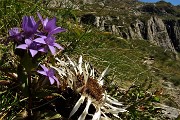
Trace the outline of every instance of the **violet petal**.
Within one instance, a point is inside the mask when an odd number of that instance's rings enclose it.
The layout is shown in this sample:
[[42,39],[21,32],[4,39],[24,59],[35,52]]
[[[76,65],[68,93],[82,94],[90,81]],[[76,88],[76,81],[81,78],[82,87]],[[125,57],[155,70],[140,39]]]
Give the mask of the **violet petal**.
[[27,49],[28,47],[28,45],[26,44],[23,44],[19,45],[15,48],[23,49]]
[[30,26],[33,27],[37,24],[36,23],[34,19],[35,18],[31,16],[29,17],[30,19]]
[[56,79],[57,85],[59,88],[60,83],[58,79],[54,76],[53,77],[55,81]]
[[32,42],[32,40],[28,39],[26,39],[25,41],[25,45],[26,44],[29,46]]
[[37,38],[34,40],[32,40],[38,43],[45,44],[47,43],[45,42],[44,38]]
[[43,19],[40,13],[38,11],[37,14],[41,22],[43,23]]
[[48,72],[48,76],[50,77],[54,76],[54,71],[51,67]]
[[44,52],[45,52],[45,53],[49,51],[45,48],[39,48],[39,50],[37,51]]
[[52,34],[56,34],[61,32],[65,32],[66,30],[65,29],[60,27],[57,27],[51,31],[50,32],[49,34],[52,35]]
[[37,50],[29,49],[30,52],[32,57],[33,57],[39,52]]
[[47,18],[43,21],[42,25],[43,23],[43,27],[47,27],[46,26],[48,22],[48,18]]
[[53,43],[55,44],[53,45],[59,49],[64,50],[64,48],[58,44],[57,43]]
[[46,44],[49,45],[53,46],[55,41],[55,40],[54,36],[51,36],[49,34],[45,40]]
[[[43,70],[47,72],[48,70],[48,68],[43,65],[39,65],[43,68]],[[47,74],[47,73],[46,72],[46,74]]]
[[46,31],[50,32],[54,29],[56,28],[56,18],[52,18],[54,19],[49,20],[46,25],[45,30],[48,30]]
[[47,76],[47,73],[44,71],[37,70],[39,71],[36,71],[40,74]]
[[51,85],[55,82],[53,78],[52,77],[48,77],[50,81]]
[[19,31],[21,30],[17,27],[13,27],[15,28],[11,28],[9,31],[9,35],[11,36],[18,35],[16,34],[21,33]]
[[54,46],[52,46],[48,45],[49,48],[53,56],[54,54],[55,56],[56,51]]

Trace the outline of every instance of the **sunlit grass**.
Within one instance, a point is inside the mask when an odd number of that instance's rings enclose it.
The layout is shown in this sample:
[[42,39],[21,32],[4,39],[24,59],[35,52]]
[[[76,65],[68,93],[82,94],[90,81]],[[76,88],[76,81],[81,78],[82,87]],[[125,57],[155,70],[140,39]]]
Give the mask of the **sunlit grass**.
[[[163,78],[172,81],[175,85],[179,85],[180,71],[180,64],[179,60],[175,60],[174,54],[168,51],[166,52],[162,48],[155,46],[151,44],[147,41],[141,40],[127,40],[123,39],[119,36],[113,35],[108,32],[100,32],[95,28],[91,26],[81,26],[77,21],[76,14],[77,13],[70,9],[48,9],[41,4],[42,0],[34,4],[34,1],[12,0],[4,0],[0,2],[0,24],[3,26],[0,26],[0,43],[5,40],[8,35],[8,30],[15,26],[21,26],[21,21],[23,16],[26,15],[37,16],[37,11],[38,11],[50,17],[56,16],[58,20],[58,24],[67,29],[67,32],[62,34],[57,37],[58,41],[62,43],[65,48],[64,53],[76,58],[80,55],[83,55],[83,58],[91,63],[99,71],[103,70],[109,66],[109,72],[106,83],[112,83],[109,85],[115,85],[120,87],[127,88],[133,84],[133,83],[140,84],[146,81],[152,81],[155,87],[159,87],[158,81]],[[11,89],[7,91],[2,91],[9,89],[6,87],[1,89],[0,91],[3,95],[0,94],[2,100],[0,106],[0,110],[5,110],[4,115],[10,111],[12,112],[8,119],[10,119],[16,114],[17,108],[23,106],[19,101],[25,101],[18,92]],[[0,58],[6,53],[11,51],[2,43],[0,46]],[[154,63],[150,65],[144,64],[144,61],[150,57],[154,58],[153,62]],[[8,80],[7,77],[0,73],[0,80]],[[0,65],[3,65],[2,59],[0,59]],[[11,63],[7,63],[9,68]],[[108,87],[111,88],[111,86]],[[111,92],[111,90],[108,91]]]
[[[162,48],[155,46],[151,44],[147,41],[139,40],[126,40],[118,38],[118,36],[106,35],[101,35],[97,31],[93,31],[93,29],[92,28],[92,32],[86,34],[79,43],[75,50],[74,50],[73,54],[82,54],[96,66],[101,69],[105,68],[109,66],[112,76],[110,77],[120,84],[121,83],[127,84],[126,83],[131,81],[131,83],[134,81],[138,82],[142,82],[143,80],[150,79],[154,79],[155,82],[163,76],[157,75],[158,73],[153,73],[153,69],[149,69],[147,64],[143,64],[144,60],[149,57],[153,57],[154,61],[154,62],[151,66],[156,68],[160,70],[162,66],[167,66],[167,62],[169,61],[174,61],[173,53],[166,51],[168,52],[166,54]],[[171,66],[169,62],[168,68],[165,70],[171,73],[169,69],[178,70],[175,68]],[[166,72],[162,70],[163,71],[159,71],[159,75],[160,74],[166,73]],[[179,62],[175,60],[174,64],[179,64]]]

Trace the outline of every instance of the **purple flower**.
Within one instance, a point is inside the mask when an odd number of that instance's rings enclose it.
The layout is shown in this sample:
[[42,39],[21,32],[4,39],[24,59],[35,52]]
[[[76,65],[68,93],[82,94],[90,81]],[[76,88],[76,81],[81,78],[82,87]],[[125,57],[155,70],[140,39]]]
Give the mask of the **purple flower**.
[[13,39],[17,42],[23,41],[22,40],[22,36],[20,32],[20,28],[16,27],[12,28],[9,30],[9,34],[11,36],[7,39]]
[[24,49],[28,49],[30,52],[32,57],[33,57],[39,52],[37,51],[45,52],[44,48],[41,47],[41,44],[38,43],[33,41],[30,39],[26,39],[25,42],[25,44],[21,44],[15,48]]
[[55,47],[57,47],[59,49],[64,50],[64,48],[58,44],[56,43],[55,42],[55,38],[52,36],[47,35],[49,36],[45,37],[47,36],[41,36],[40,38],[36,38],[34,41],[41,44],[47,45],[49,49],[53,55],[57,52],[56,51]]
[[49,69],[43,65],[39,65],[44,69],[40,71],[40,70],[37,71],[38,73],[43,75],[47,77],[49,80],[51,85],[54,84],[55,80],[57,83],[58,88],[60,84],[58,79],[54,76],[54,70],[51,68]]
[[9,35],[11,36],[15,36],[19,34],[20,33],[20,29],[17,27],[13,27],[15,28],[11,28],[9,31]]
[[50,20],[49,20],[47,17],[44,21],[41,15],[40,14],[39,12],[38,15],[38,16],[42,23],[43,27],[46,33],[47,31],[48,35],[52,35],[58,33],[63,32],[66,30],[62,28],[61,27],[57,27],[56,24],[56,20],[55,16],[54,18]]
[[30,37],[37,32],[38,27],[39,23],[36,23],[33,17],[31,16],[24,16],[23,19],[22,26],[24,33],[25,37],[28,38]]

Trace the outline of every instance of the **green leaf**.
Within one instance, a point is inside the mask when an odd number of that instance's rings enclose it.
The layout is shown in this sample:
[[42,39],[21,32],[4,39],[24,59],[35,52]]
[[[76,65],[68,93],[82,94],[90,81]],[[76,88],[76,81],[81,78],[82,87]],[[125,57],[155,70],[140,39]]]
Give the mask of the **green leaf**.
[[[44,120],[54,120],[62,118],[60,114],[58,114],[52,115],[55,113],[49,112],[44,114],[45,119],[41,119]],[[52,116],[52,117],[51,118],[51,116]]]
[[152,100],[154,102],[160,102],[160,98],[156,96],[154,96]]
[[20,64],[19,64],[17,69],[18,81],[19,82],[21,83],[22,91],[25,96],[28,96],[28,83],[27,74],[24,69],[24,67]]
[[33,67],[32,59],[31,55],[30,57],[28,53],[27,52],[21,60],[21,63],[24,68],[25,68],[26,72],[30,72]]

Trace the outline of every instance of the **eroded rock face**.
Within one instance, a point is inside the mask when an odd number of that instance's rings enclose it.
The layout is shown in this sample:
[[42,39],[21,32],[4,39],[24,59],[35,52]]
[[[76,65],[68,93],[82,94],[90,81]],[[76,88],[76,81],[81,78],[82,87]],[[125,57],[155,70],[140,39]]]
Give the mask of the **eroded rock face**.
[[[98,28],[102,31],[111,32],[112,34],[116,34],[126,39],[141,39],[148,40],[152,43],[156,45],[160,46],[175,53],[180,51],[180,21],[164,21],[160,18],[155,16],[152,16],[151,18],[144,22],[138,19],[137,19],[133,21],[128,25],[123,23],[123,21],[119,20],[119,17],[105,16],[98,16],[92,15],[90,16],[94,16],[93,21],[92,20],[87,18],[88,19],[81,23],[83,23],[87,24],[87,22],[91,20],[91,22],[90,23]],[[87,15],[85,15],[81,18],[85,19],[86,18],[85,16]],[[117,22],[118,20],[119,22],[119,23]]]
[[176,51],[180,52],[180,20],[167,20],[163,22],[166,24],[166,28],[170,38],[171,39],[173,44]]
[[137,19],[134,24],[130,24],[129,28],[129,32],[130,38],[135,39],[146,39],[145,35],[146,37],[145,32],[146,32],[144,23]]
[[168,32],[165,25],[162,20],[162,19],[159,18],[154,16],[155,17],[151,17],[150,20],[147,21],[147,39],[151,41],[153,43],[159,46],[161,46],[166,49],[168,49],[174,52],[175,52],[175,50],[171,40],[168,34]]

